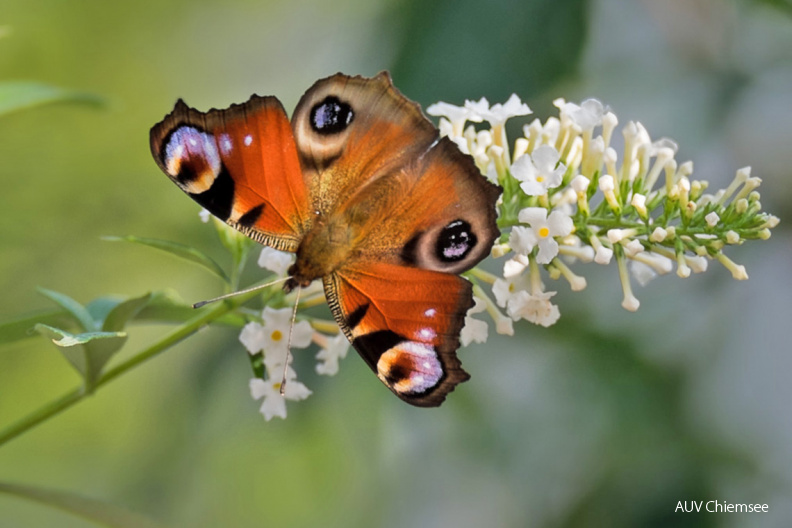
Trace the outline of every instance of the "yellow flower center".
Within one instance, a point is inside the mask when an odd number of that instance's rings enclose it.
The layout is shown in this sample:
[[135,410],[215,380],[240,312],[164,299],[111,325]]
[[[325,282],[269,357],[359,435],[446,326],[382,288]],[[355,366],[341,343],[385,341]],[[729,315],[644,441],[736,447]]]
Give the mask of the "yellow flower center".
[[283,333],[279,330],[274,330],[271,335],[271,339],[274,341],[280,341],[283,337]]
[[549,231],[548,227],[541,227],[538,232],[538,233],[541,238],[545,238],[549,235]]
[[540,175],[539,174],[536,178],[536,180],[538,183],[542,183],[544,180],[545,179],[544,176]]

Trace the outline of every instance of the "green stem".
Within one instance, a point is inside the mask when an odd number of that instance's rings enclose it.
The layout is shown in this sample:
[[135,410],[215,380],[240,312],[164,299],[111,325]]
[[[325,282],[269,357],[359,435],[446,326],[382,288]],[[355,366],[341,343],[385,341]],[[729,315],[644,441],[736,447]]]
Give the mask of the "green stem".
[[[258,294],[258,292],[251,292],[225,301],[210,309],[199,313],[194,317],[164,336],[161,340],[144,349],[132,357],[113,368],[106,371],[96,383],[94,392],[106,384],[130,370],[155,356],[191,335],[204,326],[231,311]],[[89,395],[83,387],[79,387],[46,404],[30,414],[0,431],[0,447],[4,444],[81,401]]]

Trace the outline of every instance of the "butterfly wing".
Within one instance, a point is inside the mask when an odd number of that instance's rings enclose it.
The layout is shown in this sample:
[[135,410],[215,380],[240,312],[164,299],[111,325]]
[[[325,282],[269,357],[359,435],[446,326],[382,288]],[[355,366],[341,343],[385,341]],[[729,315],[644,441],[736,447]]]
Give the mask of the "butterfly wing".
[[419,106],[402,95],[393,85],[388,74],[383,72],[373,78],[351,77],[340,74],[318,81],[303,95],[292,116],[292,126],[303,172],[310,183],[312,204],[315,210],[326,214],[343,208],[346,201],[373,180],[397,170],[419,157],[438,136],[437,128],[423,115]]
[[151,129],[150,138],[151,151],[160,168],[185,192],[214,215],[263,244],[286,251],[296,251],[303,234],[310,226],[308,188],[303,177],[290,123],[280,102],[275,97],[261,97],[253,95],[246,103],[203,113],[189,107],[179,100],[171,113]]
[[[318,82],[301,99],[291,121],[303,171],[311,176],[311,201],[329,225],[345,225],[344,241],[351,249],[347,258],[337,268],[323,278],[326,295],[337,322],[365,361],[385,384],[402,399],[416,406],[438,406],[457,384],[469,378],[455,355],[466,312],[472,304],[471,284],[457,275],[486,257],[497,235],[495,203],[501,189],[485,180],[471,159],[447,138],[438,139],[438,131],[414,103],[402,96],[392,85],[386,73],[371,79],[338,75]],[[320,260],[322,255],[305,250],[306,258]]]
[[413,405],[425,407],[439,405],[457,384],[468,379],[469,375],[462,369],[455,352],[459,345],[459,333],[464,323],[465,312],[472,305],[471,284],[463,278],[451,274],[378,262],[371,264],[350,265],[324,279],[325,292],[330,306],[338,323],[356,350],[384,384],[403,400]]

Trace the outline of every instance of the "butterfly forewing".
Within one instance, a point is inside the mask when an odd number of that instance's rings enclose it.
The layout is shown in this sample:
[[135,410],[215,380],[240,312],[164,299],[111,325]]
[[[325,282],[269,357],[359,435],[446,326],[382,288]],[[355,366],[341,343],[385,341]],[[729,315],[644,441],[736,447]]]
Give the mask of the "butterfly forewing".
[[417,159],[438,138],[438,131],[424,115],[417,104],[404,97],[393,85],[388,74],[384,72],[373,78],[351,77],[339,74],[316,82],[302,97],[293,115],[292,124],[303,170],[311,182],[311,193],[315,209],[328,214],[343,208],[346,202],[373,180],[396,171]]
[[153,155],[164,172],[196,201],[216,216],[262,243],[282,250],[295,251],[304,232],[309,228],[308,191],[300,166],[290,124],[282,106],[276,98],[253,96],[247,103],[201,113],[179,101],[172,112],[151,130],[151,146]]

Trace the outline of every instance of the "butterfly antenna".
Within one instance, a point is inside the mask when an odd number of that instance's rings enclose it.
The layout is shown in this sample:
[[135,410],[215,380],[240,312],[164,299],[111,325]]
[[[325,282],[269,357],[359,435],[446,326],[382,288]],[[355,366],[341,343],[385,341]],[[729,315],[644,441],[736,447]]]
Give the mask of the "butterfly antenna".
[[290,277],[286,277],[253,287],[247,289],[234,292],[210,299],[198,302],[192,305],[193,309],[199,308],[207,304],[211,303],[235,296],[258,290],[263,289],[276,284],[284,282],[290,279]]
[[291,354],[291,349],[292,335],[296,320],[296,315],[301,293],[301,286],[298,286],[292,316],[287,343],[287,351],[280,389],[280,395],[284,397],[287,378],[287,371]]

